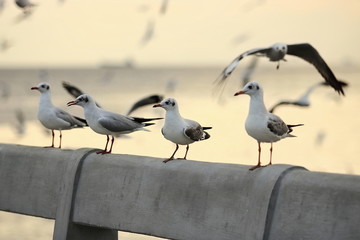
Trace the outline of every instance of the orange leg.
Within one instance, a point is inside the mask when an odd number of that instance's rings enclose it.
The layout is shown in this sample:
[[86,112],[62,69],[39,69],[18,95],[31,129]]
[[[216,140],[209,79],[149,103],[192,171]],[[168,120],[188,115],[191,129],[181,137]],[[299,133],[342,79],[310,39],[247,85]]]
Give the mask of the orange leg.
[[167,163],[169,161],[174,160],[175,153],[176,153],[179,147],[177,143],[176,146],[176,148],[171,157],[167,159],[166,159],[162,162]]
[[260,163],[261,153],[261,146],[259,141],[258,144],[258,164],[250,168],[249,170],[251,170],[251,171],[260,167],[261,167],[261,161]]

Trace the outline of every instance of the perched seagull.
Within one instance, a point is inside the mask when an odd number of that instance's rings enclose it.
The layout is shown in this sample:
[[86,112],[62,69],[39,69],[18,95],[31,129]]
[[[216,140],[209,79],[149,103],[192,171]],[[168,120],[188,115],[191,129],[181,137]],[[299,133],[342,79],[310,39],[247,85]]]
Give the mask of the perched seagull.
[[156,104],[152,107],[163,107],[166,111],[165,123],[161,131],[164,137],[168,140],[176,144],[176,148],[174,152],[171,157],[163,161],[165,163],[169,161],[174,160],[174,156],[177,151],[179,147],[178,145],[187,145],[185,156],[181,159],[186,159],[187,154],[189,149],[189,144],[190,144],[196,141],[206,140],[211,136],[203,130],[211,129],[211,127],[202,127],[199,123],[195,121],[182,118],[179,112],[178,104],[174,98],[168,98],[163,100],[158,104]]
[[242,90],[235,93],[235,96],[242,94],[246,94],[250,96],[250,103],[249,112],[246,120],[245,127],[248,134],[249,135],[257,140],[258,144],[258,161],[257,165],[253,166],[248,170],[253,170],[257,168],[262,167],[260,162],[261,148],[260,144],[263,142],[271,143],[270,154],[270,161],[268,165],[272,165],[272,157],[273,143],[287,137],[296,137],[290,133],[292,132],[292,127],[301,126],[304,124],[290,125],[286,125],[278,116],[268,112],[265,106],[263,98],[263,90],[259,83],[255,82],[248,82]]
[[[84,94],[76,98],[76,100],[67,103],[68,106],[77,105],[82,106],[84,110],[85,119],[92,130],[99,134],[107,135],[107,141],[104,150],[97,152],[99,154],[106,154],[111,153],[114,141],[114,137],[118,137],[122,134],[127,134],[136,131],[142,130],[149,131],[143,127],[149,126],[155,123],[146,123],[150,121],[162,119],[163,118],[150,118],[152,119],[130,117],[110,112],[96,106],[95,102],[91,96]],[[107,147],[109,142],[109,135],[113,136],[112,137],[111,144],[109,151],[107,151]]]
[[62,138],[62,130],[66,130],[74,128],[81,128],[87,125],[85,120],[71,115],[68,113],[54,106],[51,101],[51,95],[50,88],[49,84],[45,83],[41,83],[37,86],[30,89],[33,90],[38,90],[41,94],[39,103],[38,116],[39,121],[47,128],[51,130],[52,134],[52,144],[50,147],[54,148],[54,130],[59,130],[60,134],[60,139],[59,148],[61,148]]
[[139,100],[132,105],[130,109],[127,113],[126,115],[129,115],[137,109],[144,106],[152,104],[157,103],[163,100],[163,96],[155,94],[143,98]]
[[257,48],[249,50],[243,53],[234,59],[222,72],[219,77],[215,81],[220,89],[224,88],[225,81],[227,77],[231,74],[236,67],[240,60],[249,55],[264,56],[268,57],[270,61],[278,62],[277,69],[278,69],[281,60],[286,61],[284,58],[286,54],[295,56],[299,57],[308,62],[312,64],[318,71],[329,85],[333,87],[338,93],[344,94],[341,83],[337,80],[334,74],[315,48],[311,45],[307,43],[297,44],[291,44],[277,43],[269,47],[263,48]]
[[[281,106],[282,105],[293,105],[301,107],[308,107],[310,106],[310,102],[309,97],[312,92],[317,88],[321,86],[328,86],[330,85],[326,82],[320,82],[310,86],[303,95],[302,95],[296,100],[291,101],[287,100],[281,101],[274,105],[269,111],[271,113],[273,113],[277,107]],[[342,81],[340,81],[341,85],[345,88],[348,84]]]

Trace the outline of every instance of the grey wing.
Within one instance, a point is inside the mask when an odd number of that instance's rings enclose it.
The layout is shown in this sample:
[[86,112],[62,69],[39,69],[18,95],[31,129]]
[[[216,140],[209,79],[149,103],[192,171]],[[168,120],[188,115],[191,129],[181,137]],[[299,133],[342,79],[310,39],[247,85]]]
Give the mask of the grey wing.
[[63,110],[58,108],[56,108],[55,111],[56,116],[64,121],[68,122],[72,127],[82,127],[86,125],[80,121],[76,119],[71,115]]
[[226,81],[227,77],[231,74],[238,64],[240,60],[247,56],[260,53],[261,54],[265,54],[266,52],[269,48],[268,47],[266,48],[257,48],[249,50],[241,54],[232,61],[221,73],[214,83],[216,84],[215,88],[216,90],[220,90],[222,92],[225,86]]
[[189,125],[188,127],[184,129],[184,132],[185,136],[186,136],[192,140],[197,141],[204,140],[210,137],[210,135],[206,132],[203,129],[200,124],[192,120],[185,120]]
[[302,43],[304,44],[296,44],[288,45],[288,49],[287,54],[293,55],[299,57],[308,62],[312,64],[318,71],[329,85],[333,87],[336,91],[344,95],[344,90],[343,90],[341,82],[337,80],[331,69],[313,46],[307,43]]
[[126,132],[131,132],[137,129],[144,127],[144,125],[140,123],[136,122],[130,118],[120,115],[115,115],[113,116],[106,116],[99,119],[99,124],[106,129],[112,132],[119,132],[117,133]]
[[289,129],[287,125],[277,116],[273,114],[270,114],[267,124],[267,126],[271,132],[280,137],[288,133]]

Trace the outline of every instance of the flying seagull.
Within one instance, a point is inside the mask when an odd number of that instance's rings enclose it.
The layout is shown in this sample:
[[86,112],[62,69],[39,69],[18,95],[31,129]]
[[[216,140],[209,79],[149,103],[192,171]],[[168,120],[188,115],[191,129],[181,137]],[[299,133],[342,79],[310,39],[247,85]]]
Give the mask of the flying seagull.
[[179,112],[178,104],[174,98],[167,98],[152,107],[163,107],[166,111],[165,123],[161,131],[164,137],[168,140],[176,144],[176,148],[174,152],[171,157],[163,161],[165,163],[169,161],[174,160],[174,156],[178,149],[179,145],[187,145],[185,155],[182,159],[186,160],[186,158],[189,148],[189,144],[210,138],[210,135],[204,130],[211,129],[211,127],[202,127],[198,122],[191,120],[182,118]]
[[163,100],[163,96],[155,94],[143,98],[139,100],[132,105],[130,109],[127,113],[126,115],[129,115],[137,109],[144,106],[157,103],[162,101]]
[[235,96],[242,94],[246,94],[250,96],[250,103],[249,112],[246,120],[245,127],[247,134],[257,140],[258,144],[258,161],[257,165],[253,166],[248,170],[253,170],[257,168],[262,167],[260,159],[261,153],[261,143],[264,142],[271,143],[270,154],[270,162],[267,166],[272,164],[272,157],[273,143],[287,137],[296,137],[290,133],[292,132],[292,127],[302,126],[304,124],[289,125],[285,124],[278,116],[268,112],[265,106],[263,98],[263,90],[259,83],[255,82],[248,82],[242,90],[235,93]]
[[[141,107],[153,104],[160,102],[163,98],[163,96],[157,94],[153,94],[153,95],[148,96],[141,99],[134,103],[129,110],[126,115],[129,115],[136,110]],[[67,92],[75,98],[79,97],[81,95],[85,93],[77,87],[67,82],[63,82],[63,86],[67,91]],[[101,108],[101,107],[96,101],[96,105]]]
[[48,147],[54,148],[54,136],[55,138],[54,130],[59,130],[60,136],[59,148],[61,148],[62,138],[62,130],[66,130],[74,128],[81,128],[87,125],[85,120],[71,115],[68,113],[54,106],[51,101],[50,85],[46,83],[41,83],[37,85],[39,86],[32,87],[31,90],[38,90],[41,94],[39,103],[38,116],[39,121],[43,124],[43,126],[51,130],[52,134],[52,145]]
[[308,62],[312,64],[318,71],[322,76],[327,83],[331,86],[340,94],[344,95],[344,91],[341,84],[337,79],[327,64],[314,47],[308,43],[292,44],[277,43],[269,47],[263,48],[257,48],[249,50],[241,54],[232,61],[222,72],[215,82],[217,84],[217,88],[223,89],[227,78],[233,71],[236,67],[240,60],[249,55],[264,56],[268,57],[270,61],[274,62],[278,62],[277,67],[278,70],[281,59],[286,62],[285,55],[291,55],[299,57]]
[[[114,144],[114,138],[119,136],[122,134],[127,134],[136,131],[142,130],[149,131],[143,127],[149,126],[155,123],[146,123],[150,121],[162,119],[163,118],[138,118],[126,116],[111,112],[105,110],[96,106],[95,102],[91,96],[84,94],[76,98],[76,100],[67,103],[68,106],[77,105],[84,107],[84,112],[85,118],[90,128],[98,134],[107,135],[107,141],[104,150],[97,152],[99,154],[108,154],[112,152],[113,142]],[[106,150],[110,139],[108,135],[112,135],[111,145],[109,150]]]
[[15,0],[15,3],[18,7],[22,9],[25,14],[29,12],[30,11],[32,7],[37,6],[37,5],[33,3],[28,0]]
[[[272,113],[276,110],[275,109],[282,105],[293,105],[301,107],[308,107],[310,106],[310,102],[309,98],[311,93],[316,89],[321,86],[328,86],[330,85],[326,82],[320,82],[310,86],[298,99],[294,100],[283,100],[277,103],[272,107],[270,108],[269,112]],[[341,85],[345,88],[348,84],[346,82],[340,81]]]

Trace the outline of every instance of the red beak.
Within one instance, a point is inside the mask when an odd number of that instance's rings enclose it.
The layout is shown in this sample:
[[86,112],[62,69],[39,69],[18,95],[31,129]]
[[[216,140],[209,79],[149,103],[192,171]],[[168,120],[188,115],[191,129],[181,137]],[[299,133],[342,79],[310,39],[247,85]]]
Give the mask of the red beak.
[[236,92],[234,95],[235,96],[237,96],[241,94],[245,94],[245,92],[241,90],[241,91]]
[[75,101],[71,101],[67,103],[67,107],[68,106],[76,105],[78,103]]
[[38,90],[40,88],[36,87],[31,87],[31,90]]
[[155,104],[154,106],[153,104],[153,108],[157,107],[161,107],[163,105],[159,104]]

